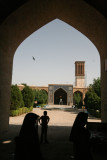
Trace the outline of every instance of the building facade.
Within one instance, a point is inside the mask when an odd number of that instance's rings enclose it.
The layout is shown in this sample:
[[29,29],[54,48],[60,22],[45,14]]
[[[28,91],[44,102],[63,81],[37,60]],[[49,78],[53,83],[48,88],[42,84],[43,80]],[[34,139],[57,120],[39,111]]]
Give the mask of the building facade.
[[48,104],[60,104],[62,100],[62,104],[67,105],[71,105],[69,106],[73,105],[73,95],[78,92],[81,96],[82,100],[82,103],[85,97],[85,93],[86,93],[88,89],[85,84],[85,61],[76,61],[75,64],[75,84],[74,88],[73,85],[59,84],[49,84],[48,87]]
[[[73,97],[75,93],[79,93],[81,96],[82,101],[84,104],[84,101],[85,95],[88,89],[85,85],[85,61],[76,61],[75,64],[75,86],[74,86],[71,84],[50,84],[47,86],[28,86],[31,88],[35,90],[45,90],[48,94],[48,103],[49,105],[60,104],[72,106],[73,104]],[[24,85],[18,85],[18,86],[21,91],[24,87]]]
[[48,87],[48,104],[51,105],[56,104],[69,105],[69,106],[73,105],[73,85],[59,84],[49,84]]

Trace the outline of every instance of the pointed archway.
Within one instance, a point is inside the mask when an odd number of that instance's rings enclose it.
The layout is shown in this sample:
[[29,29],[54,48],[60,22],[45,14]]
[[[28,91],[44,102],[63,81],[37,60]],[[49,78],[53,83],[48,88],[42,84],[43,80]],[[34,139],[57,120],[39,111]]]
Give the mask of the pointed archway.
[[60,104],[67,105],[67,95],[66,91],[61,88],[60,88],[56,90],[54,94],[54,104]]
[[70,0],[62,0],[48,1],[40,0],[42,1],[34,0],[30,0],[32,1],[28,1],[8,16],[5,20],[0,26],[0,82],[0,132],[2,132],[8,129],[9,120],[10,98],[11,81],[12,77],[13,57],[15,52],[19,45],[30,35],[35,31],[49,22],[57,18],[67,23],[77,29],[91,40],[98,50],[100,55],[101,61],[101,85],[102,83],[101,90],[101,118],[103,122],[107,122],[107,73],[107,69],[106,65],[107,61],[107,30],[106,32],[107,24],[107,19],[102,15],[94,8],[89,5],[84,1],[76,0],[78,1]]
[[[83,101],[83,93],[79,91],[77,91],[73,93],[73,99],[74,99],[74,95],[79,94],[81,98],[82,103]],[[74,100],[72,101],[74,102]]]

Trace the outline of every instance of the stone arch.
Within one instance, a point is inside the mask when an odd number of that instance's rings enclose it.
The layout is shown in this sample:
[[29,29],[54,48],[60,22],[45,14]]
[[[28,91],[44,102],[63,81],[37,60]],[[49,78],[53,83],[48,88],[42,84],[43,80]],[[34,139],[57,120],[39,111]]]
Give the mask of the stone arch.
[[74,92],[73,95],[73,103],[75,104],[74,98],[74,94],[80,93],[79,94],[81,97],[82,103],[83,101],[83,93],[80,91],[78,90]]
[[80,94],[82,99],[83,99],[83,93],[80,91],[78,90],[76,91],[72,94],[79,93]]
[[87,87],[83,88],[79,88],[75,87],[73,89],[73,94],[78,91],[82,93],[83,97],[82,95],[82,100],[84,100],[85,96],[86,92],[87,94],[88,88],[89,87],[85,88]]
[[107,72],[105,72],[105,60],[107,57],[107,32],[106,30],[107,26],[107,22],[106,18],[102,15],[94,8],[89,5],[84,1],[76,0],[78,1],[70,0],[60,0],[48,1],[40,0],[42,1],[35,0],[31,0],[33,1],[28,1],[20,7],[10,14],[0,26],[0,74],[1,72],[0,79],[0,128],[0,132],[8,129],[9,117],[10,94],[10,87],[11,85],[12,73],[13,57],[16,50],[21,43],[30,35],[35,31],[49,22],[57,18],[67,23],[77,29],[91,40],[98,50],[100,55],[101,63],[101,76],[102,86],[101,91],[102,97],[101,102],[102,108],[102,112],[101,118],[103,122],[107,122],[107,83],[106,85],[107,77]]
[[54,104],[60,104],[67,105],[67,92],[62,88],[58,88],[54,93]]

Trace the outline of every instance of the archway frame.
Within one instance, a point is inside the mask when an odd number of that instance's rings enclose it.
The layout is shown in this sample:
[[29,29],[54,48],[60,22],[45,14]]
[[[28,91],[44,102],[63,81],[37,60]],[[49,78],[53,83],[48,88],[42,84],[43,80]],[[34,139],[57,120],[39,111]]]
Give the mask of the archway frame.
[[81,91],[77,90],[78,91],[73,92],[73,103],[74,101],[74,94],[75,94],[79,93],[81,97],[82,103],[84,103],[83,94]]
[[54,98],[54,105],[55,103],[55,95],[58,90],[61,90],[66,93],[66,106],[68,103],[68,96],[66,91],[63,87],[59,87],[61,88],[57,88],[54,92],[54,96],[53,94]]
[[83,99],[83,93],[80,91],[78,90],[74,92],[73,95],[77,93],[79,93],[80,94],[82,99]]
[[81,0],[75,0],[77,1],[71,0],[52,0],[54,1],[46,0],[47,1],[41,0],[42,1],[34,0],[30,0],[24,4],[19,8],[11,14],[5,20],[0,26],[0,132],[4,131],[8,129],[9,119],[10,94],[10,89],[11,85],[12,75],[13,60],[14,54],[19,45],[30,35],[35,31],[49,22],[57,18],[69,24],[82,33],[91,40],[98,50],[100,55],[101,65],[101,84],[102,82],[101,91],[101,96],[102,94],[101,103],[101,118],[103,122],[107,122],[107,83],[106,85],[107,77],[107,72],[105,72],[105,60],[107,57],[107,30],[106,32],[107,24],[107,19],[102,15],[94,8],[87,4],[85,1]]
[[68,92],[64,89],[63,84],[61,87],[57,88],[54,92],[54,94],[57,90],[61,89],[65,91],[66,93]]

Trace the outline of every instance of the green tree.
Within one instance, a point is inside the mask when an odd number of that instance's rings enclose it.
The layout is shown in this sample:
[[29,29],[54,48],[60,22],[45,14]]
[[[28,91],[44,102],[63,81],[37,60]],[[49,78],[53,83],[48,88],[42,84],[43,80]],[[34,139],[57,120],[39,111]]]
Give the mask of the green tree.
[[90,88],[88,92],[86,94],[84,101],[87,109],[101,110],[101,98],[96,94],[92,88]]
[[[84,99],[85,105],[87,109],[90,113],[91,114],[95,116],[97,115],[97,117],[100,117],[101,113],[101,80],[102,79],[98,78],[93,80],[93,84],[90,84],[90,86],[87,93],[86,94]],[[97,113],[98,111],[98,115]]]
[[35,97],[35,101],[37,101],[37,104],[46,104],[48,99],[48,95],[46,91],[44,90],[35,90],[34,93]]
[[81,95],[77,92],[75,93],[74,94],[74,101],[78,108],[81,108],[83,104],[82,101]]
[[98,78],[93,80],[93,84],[90,85],[90,86],[99,97],[101,97],[101,80],[98,76]]
[[44,102],[41,104],[46,104],[48,100],[48,95],[46,91],[45,90],[41,90],[42,94],[41,92],[42,96],[42,100]]
[[17,109],[24,106],[24,103],[23,98],[21,92],[18,87],[17,85],[12,85],[11,88],[11,102],[10,109],[12,110]]
[[32,106],[33,106],[34,100],[34,93],[32,89],[26,85],[22,91],[23,98],[25,106],[25,107],[29,107],[28,108]]

